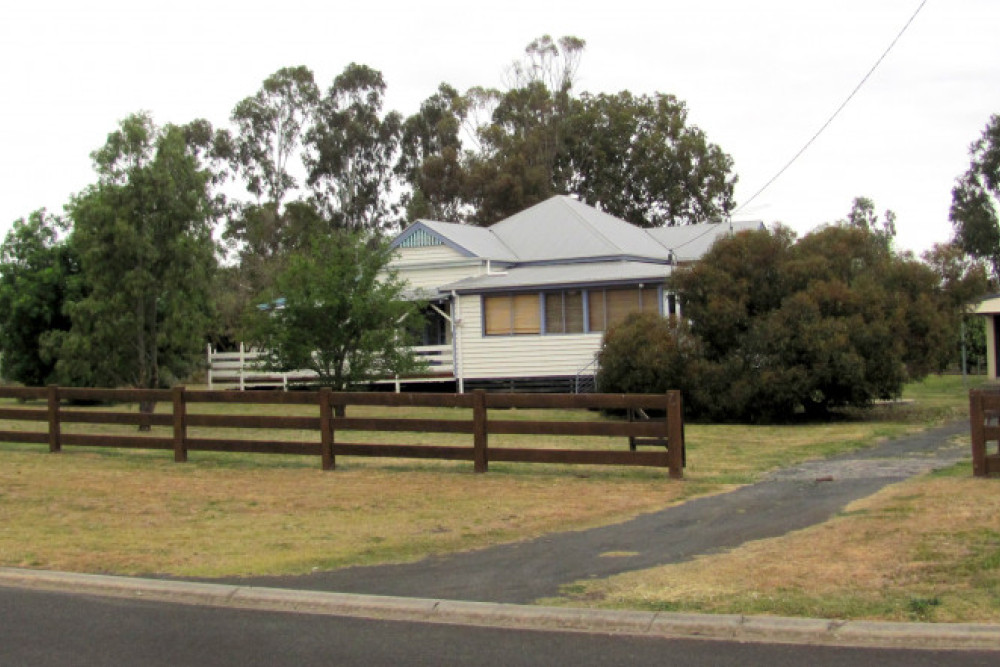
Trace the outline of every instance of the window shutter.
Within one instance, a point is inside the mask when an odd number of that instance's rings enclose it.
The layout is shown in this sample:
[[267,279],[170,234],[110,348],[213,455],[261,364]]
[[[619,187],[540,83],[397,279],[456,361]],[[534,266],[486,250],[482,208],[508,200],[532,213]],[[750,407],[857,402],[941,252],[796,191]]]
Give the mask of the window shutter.
[[561,292],[549,292],[545,294],[545,332],[555,334],[565,333],[563,293]]
[[621,322],[631,313],[640,312],[641,308],[640,303],[640,291],[637,287],[632,289],[618,289],[606,291],[607,309],[607,325],[609,328]]
[[498,296],[485,296],[483,302],[484,302],[485,330],[486,335],[502,335],[511,333],[512,313],[512,300],[510,295],[502,295]]
[[593,332],[604,331],[605,327],[604,290],[597,289],[588,291],[588,330]]
[[577,290],[565,292],[564,302],[565,314],[565,333],[582,333],[584,330],[584,322],[583,293]]
[[513,296],[513,334],[540,334],[540,295],[536,293],[529,294],[517,294]]

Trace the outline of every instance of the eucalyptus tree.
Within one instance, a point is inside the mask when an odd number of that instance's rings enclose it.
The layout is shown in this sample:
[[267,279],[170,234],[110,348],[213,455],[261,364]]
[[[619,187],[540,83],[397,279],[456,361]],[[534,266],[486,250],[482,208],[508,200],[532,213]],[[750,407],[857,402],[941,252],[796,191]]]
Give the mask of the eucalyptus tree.
[[737,178],[733,172],[733,159],[717,145],[709,141],[704,131],[689,122],[687,108],[684,102],[668,94],[638,95],[623,91],[616,94],[582,95],[569,122],[564,171],[567,190],[611,214],[643,227],[666,226],[723,220],[735,206],[733,195]]
[[844,223],[849,226],[870,231],[883,241],[887,246],[891,246],[892,242],[896,235],[896,214],[888,208],[880,221],[875,209],[874,201],[866,197],[856,197],[853,201],[851,209]]
[[320,98],[320,91],[314,80],[313,72],[304,66],[282,68],[266,78],[258,92],[240,101],[233,110],[231,118],[236,128],[232,158],[235,168],[245,181],[248,192],[255,196],[258,204],[271,203],[279,212],[287,194],[299,185],[293,173],[297,158],[301,168],[300,142],[314,121]]
[[308,182],[319,210],[335,227],[352,231],[367,230],[382,230],[396,226],[397,207],[394,200],[396,181],[394,170],[398,155],[403,120],[399,112],[383,110],[386,85],[381,73],[367,66],[352,63],[336,78],[318,105],[315,123],[305,135]]
[[406,118],[402,126],[399,158],[395,170],[411,188],[402,200],[406,208],[406,219],[410,221],[421,218],[445,221],[457,221],[465,219],[469,213],[465,200],[467,187],[466,156],[462,140],[462,127],[467,115],[469,101],[448,84],[441,83],[436,93],[423,102],[418,112]]
[[970,148],[971,159],[969,168],[959,179],[952,192],[953,197],[950,215],[957,240],[965,251],[974,256],[990,262],[994,278],[1000,276],[1000,184],[1000,115],[992,115],[980,137]]
[[468,163],[467,197],[476,210],[475,221],[487,225],[554,195],[567,192],[560,168],[565,151],[569,119],[576,105],[572,92],[585,41],[569,35],[556,40],[546,35],[531,42],[520,60],[514,62],[508,70],[506,90],[475,88],[466,93],[471,107],[488,111],[489,120],[476,128],[479,149]]

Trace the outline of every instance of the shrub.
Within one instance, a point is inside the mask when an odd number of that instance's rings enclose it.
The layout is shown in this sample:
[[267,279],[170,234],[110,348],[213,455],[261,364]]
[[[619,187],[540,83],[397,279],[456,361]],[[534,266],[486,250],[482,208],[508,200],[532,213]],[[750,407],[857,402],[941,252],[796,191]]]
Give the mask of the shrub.
[[671,280],[690,322],[649,316],[633,317],[607,332],[600,356],[599,386],[605,391],[650,392],[681,389],[687,415],[719,421],[783,421],[802,411],[815,415],[843,406],[868,406],[875,400],[899,396],[904,383],[940,369],[947,363],[957,334],[958,308],[944,296],[939,277],[931,267],[894,252],[884,239],[866,229],[839,225],[824,228],[797,241],[789,230],[745,232],[719,241],[697,264],[677,268]]

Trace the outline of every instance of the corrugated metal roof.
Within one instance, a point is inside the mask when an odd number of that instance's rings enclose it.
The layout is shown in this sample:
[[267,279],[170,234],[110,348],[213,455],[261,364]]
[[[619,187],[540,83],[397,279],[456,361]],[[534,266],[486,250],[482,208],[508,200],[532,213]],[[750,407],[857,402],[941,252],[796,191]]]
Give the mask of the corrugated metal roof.
[[599,258],[630,257],[666,261],[669,254],[662,248],[651,242],[644,230],[580,202],[568,196],[555,196],[491,226],[490,230],[524,262],[541,262]]
[[517,255],[501,241],[491,228],[486,228],[469,225],[429,221],[419,221],[429,229],[443,237],[466,249],[476,256],[481,258],[512,262],[519,261]]
[[470,225],[424,220],[418,220],[409,226],[394,238],[391,247],[400,247],[422,236],[419,245],[427,245],[430,238],[438,239],[441,245],[446,245],[466,256],[514,263],[519,259],[489,229]]
[[670,275],[671,269],[670,265],[628,261],[615,261],[549,265],[530,265],[512,268],[505,272],[469,278],[439,287],[440,292],[480,292],[537,287],[550,287],[595,284],[612,284],[618,282],[636,282],[640,281],[661,282]]
[[655,228],[645,231],[667,250],[673,252],[675,260],[681,262],[697,260],[709,250],[716,240],[731,232],[736,232],[759,229],[763,227],[762,223],[758,221],[749,221],[735,222],[707,223]]
[[646,260],[650,262],[691,261],[700,258],[718,238],[729,232],[763,228],[760,222],[711,223],[647,229],[640,228],[567,196],[555,196],[487,228],[470,225],[423,220],[418,221],[402,232],[392,244],[398,245],[410,236],[425,230],[466,256],[517,264],[538,263],[560,263],[605,260]]

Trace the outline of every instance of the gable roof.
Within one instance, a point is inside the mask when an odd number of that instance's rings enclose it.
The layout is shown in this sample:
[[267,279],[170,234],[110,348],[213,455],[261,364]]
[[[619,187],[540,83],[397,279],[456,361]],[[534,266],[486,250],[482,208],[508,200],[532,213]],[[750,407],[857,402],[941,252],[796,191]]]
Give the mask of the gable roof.
[[517,262],[518,258],[489,229],[470,225],[423,220],[418,220],[398,235],[390,244],[392,248],[414,246],[444,245],[450,247],[465,256],[502,261]]
[[486,228],[471,225],[419,220],[400,233],[391,244],[392,248],[434,245],[445,245],[468,257],[524,265],[560,264],[581,262],[636,261],[660,264],[699,259],[718,238],[732,231],[762,228],[761,222],[708,223],[648,229],[638,227],[567,196],[555,196]]
[[666,262],[670,257],[662,246],[652,243],[644,230],[567,196],[555,196],[493,225],[490,229],[524,262],[554,262],[611,258],[635,258]]

